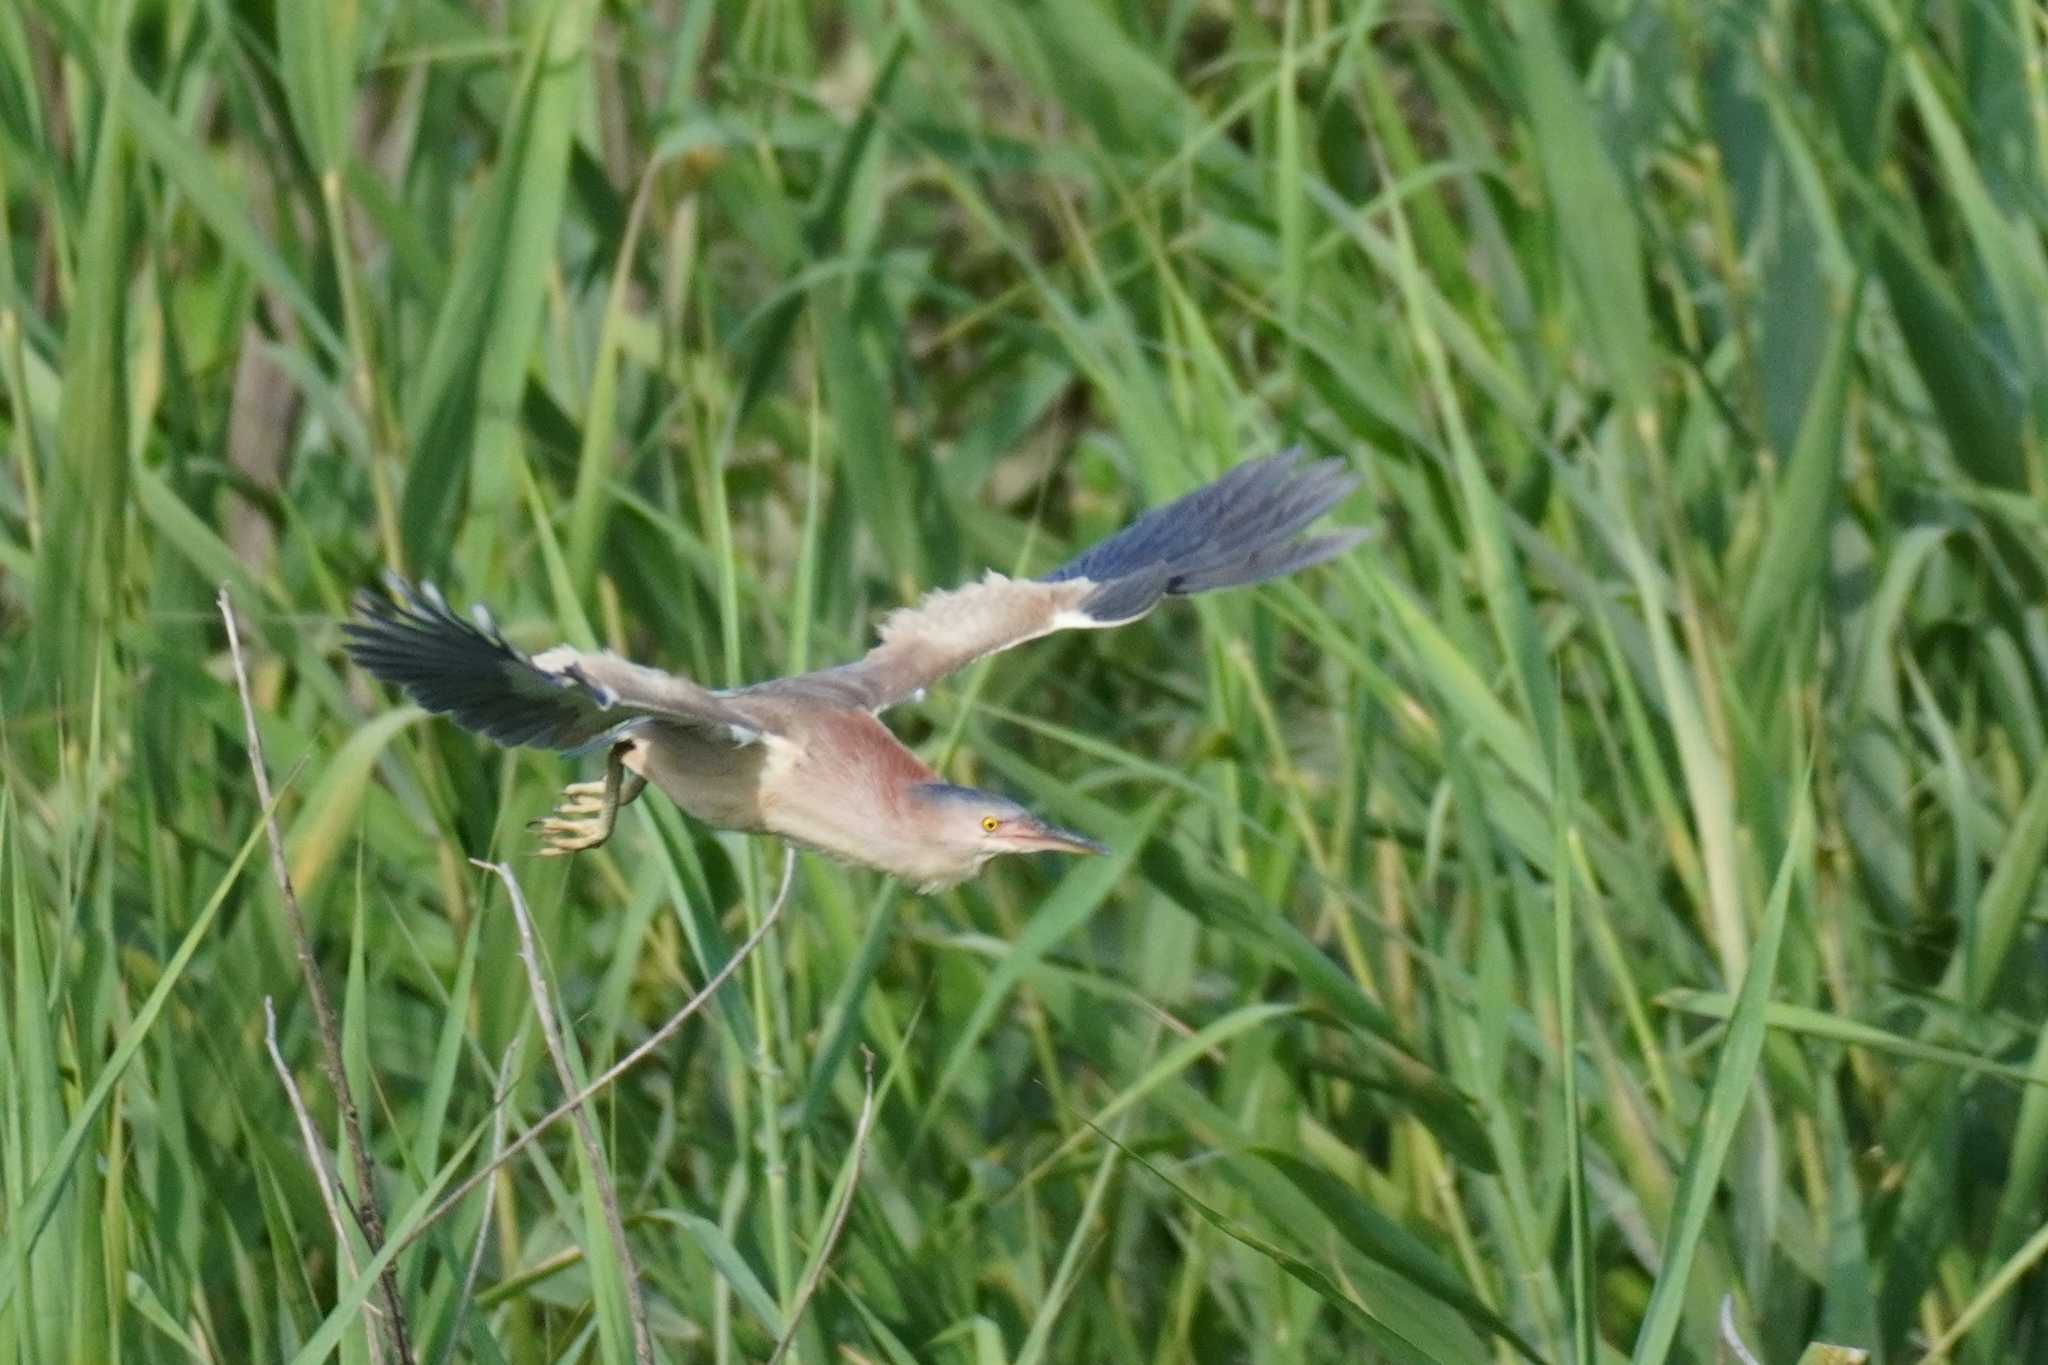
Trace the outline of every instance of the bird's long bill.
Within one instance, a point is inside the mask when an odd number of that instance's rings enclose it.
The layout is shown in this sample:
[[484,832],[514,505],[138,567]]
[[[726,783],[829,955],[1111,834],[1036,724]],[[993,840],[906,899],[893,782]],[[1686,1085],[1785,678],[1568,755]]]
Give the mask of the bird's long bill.
[[1107,855],[1110,851],[1104,844],[1032,816],[1028,823],[1023,824],[1012,833],[1012,842],[1024,851],[1054,851],[1078,854]]

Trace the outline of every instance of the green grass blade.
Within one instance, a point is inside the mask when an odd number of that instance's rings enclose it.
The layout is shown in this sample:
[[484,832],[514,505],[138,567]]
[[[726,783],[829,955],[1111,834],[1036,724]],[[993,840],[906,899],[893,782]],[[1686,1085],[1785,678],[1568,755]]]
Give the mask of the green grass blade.
[[1774,983],[1795,883],[1809,872],[1813,833],[1811,809],[1803,799],[1797,805],[1785,852],[1763,914],[1760,932],[1731,1014],[1713,1080],[1688,1149],[1673,1202],[1673,1216],[1663,1238],[1657,1278],[1630,1358],[1639,1365],[1653,1365],[1667,1359],[1688,1291],[1688,1281],[1734,1135],[1748,1106],[1767,1027],[1766,1010]]
[[466,491],[481,514],[502,513],[519,495],[513,459],[518,450],[520,413],[539,322],[548,265],[562,216],[575,110],[582,99],[592,12],[588,0],[552,0],[534,16],[519,94],[511,111],[511,132],[493,176],[492,186],[457,260],[408,410],[407,437],[412,452],[399,515],[406,557],[415,572],[433,572],[449,558],[448,530]]
[[[42,1168],[36,1172],[21,1205],[20,1217],[10,1222],[0,1264],[11,1265],[31,1251],[72,1176],[81,1151],[116,1086],[163,1011],[171,993],[201,945],[262,835],[262,821],[257,821],[174,953],[166,962],[156,984],[136,1012]],[[12,1298],[16,1283],[0,1279],[0,1309],[4,1309]]]

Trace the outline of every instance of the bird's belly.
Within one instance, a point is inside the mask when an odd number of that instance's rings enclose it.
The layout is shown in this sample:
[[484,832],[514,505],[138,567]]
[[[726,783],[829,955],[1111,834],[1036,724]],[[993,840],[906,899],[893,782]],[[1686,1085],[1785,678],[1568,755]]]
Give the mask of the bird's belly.
[[767,750],[760,744],[735,745],[679,727],[658,726],[642,732],[635,747],[626,760],[627,766],[646,778],[692,818],[716,828],[750,832],[764,831],[760,781]]

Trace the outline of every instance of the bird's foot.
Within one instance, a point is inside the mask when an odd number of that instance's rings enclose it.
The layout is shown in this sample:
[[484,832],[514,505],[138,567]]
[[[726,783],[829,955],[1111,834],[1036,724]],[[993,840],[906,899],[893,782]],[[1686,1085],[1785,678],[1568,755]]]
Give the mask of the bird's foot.
[[565,801],[556,815],[530,822],[528,828],[540,835],[543,846],[538,852],[545,857],[564,856],[600,846],[610,838],[615,824],[616,807],[593,814],[583,814],[586,808],[576,807]]
[[606,776],[600,780],[568,784],[552,815],[529,823],[528,828],[541,836],[540,856],[564,856],[603,845],[612,835],[620,808],[635,799],[646,785],[643,777],[625,770],[623,762],[628,746],[619,744],[608,757]]

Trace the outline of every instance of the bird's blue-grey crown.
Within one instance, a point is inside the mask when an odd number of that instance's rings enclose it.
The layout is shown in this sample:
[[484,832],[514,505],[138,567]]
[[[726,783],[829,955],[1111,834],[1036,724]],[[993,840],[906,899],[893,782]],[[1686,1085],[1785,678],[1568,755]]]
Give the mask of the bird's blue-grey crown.
[[950,803],[977,806],[999,805],[1024,810],[1021,804],[995,793],[962,785],[939,781],[917,783],[914,789],[924,799],[937,803]]

